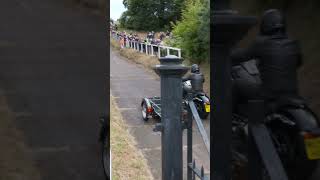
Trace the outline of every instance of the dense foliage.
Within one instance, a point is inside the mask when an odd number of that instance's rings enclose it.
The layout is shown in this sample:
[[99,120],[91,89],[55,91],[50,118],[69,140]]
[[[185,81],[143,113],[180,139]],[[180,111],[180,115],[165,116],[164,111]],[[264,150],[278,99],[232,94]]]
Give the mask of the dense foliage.
[[174,47],[178,47],[182,49],[183,57],[193,63],[201,63],[209,60],[209,51],[210,17],[209,0],[124,0],[123,3],[127,9],[122,15],[119,20],[120,26],[126,29],[130,29],[138,31],[154,31],[172,28],[173,38],[166,40],[166,44]]
[[141,30],[148,31],[152,30],[154,31],[158,30],[162,30],[169,27],[171,21],[175,21],[180,19],[182,9],[184,0],[123,0],[123,4],[128,10],[124,12],[119,20],[120,24],[123,28],[137,30]]
[[187,0],[185,8],[182,12],[182,19],[173,24],[173,33],[174,39],[168,42],[170,45],[180,47],[183,51],[183,56],[192,62],[196,63],[200,63],[209,60],[209,51],[210,43],[209,45],[210,31],[210,17],[209,0]]

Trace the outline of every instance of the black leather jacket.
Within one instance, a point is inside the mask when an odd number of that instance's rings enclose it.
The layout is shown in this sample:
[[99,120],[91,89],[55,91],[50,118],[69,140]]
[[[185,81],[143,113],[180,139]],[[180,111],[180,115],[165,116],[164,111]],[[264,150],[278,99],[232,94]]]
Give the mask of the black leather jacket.
[[182,80],[183,82],[189,80],[191,81],[191,84],[193,92],[198,93],[203,93],[203,84],[205,80],[204,81],[204,76],[203,74],[199,72],[200,73],[191,73],[187,76],[182,78]]
[[231,57],[233,64],[237,64],[246,61],[254,59],[258,60],[258,68],[260,72],[261,76],[262,84],[262,89],[265,93],[274,95],[275,94],[297,94],[298,90],[297,69],[302,63],[302,57],[300,48],[298,42],[294,40],[289,39],[285,34],[276,34],[271,36],[258,36],[255,41],[252,45],[245,49],[236,49],[231,53]]

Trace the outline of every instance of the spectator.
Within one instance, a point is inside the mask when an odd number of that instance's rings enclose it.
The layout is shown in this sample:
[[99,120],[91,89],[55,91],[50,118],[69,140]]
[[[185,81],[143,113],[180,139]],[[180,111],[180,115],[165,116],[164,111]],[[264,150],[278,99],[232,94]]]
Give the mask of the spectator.
[[160,34],[160,38],[161,42],[165,37],[165,35],[162,31]]
[[125,47],[124,46],[125,42],[123,37],[120,37],[120,45],[121,49]]
[[170,37],[170,33],[171,34],[169,30],[167,30],[166,35],[168,37]]

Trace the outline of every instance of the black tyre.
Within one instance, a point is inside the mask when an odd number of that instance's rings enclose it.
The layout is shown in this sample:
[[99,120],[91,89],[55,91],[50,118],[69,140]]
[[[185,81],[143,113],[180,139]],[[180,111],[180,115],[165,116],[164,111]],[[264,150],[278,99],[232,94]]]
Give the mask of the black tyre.
[[101,125],[102,125],[100,130],[99,139],[101,146],[101,161],[105,177],[106,180],[109,180],[110,178],[110,151],[109,136],[110,123],[109,125],[110,119],[111,118],[103,116],[100,118]]
[[207,119],[207,118],[209,114],[210,113],[206,112],[204,103],[200,101],[196,101],[198,100],[194,101],[196,108],[198,112],[200,118],[203,119]]
[[[293,126],[291,126],[283,122],[279,119],[275,119],[270,122],[266,123],[268,129],[276,149],[288,176],[288,179],[293,180],[309,180],[314,172],[318,165],[319,161],[315,161],[307,160],[303,155],[299,154],[299,149],[301,149],[302,144],[299,144],[298,136],[299,136],[297,129]],[[244,132],[244,130],[238,130],[233,132],[233,150],[237,153],[234,153],[233,160],[234,169],[233,170],[234,179],[248,179],[247,174],[242,174],[248,170],[247,137]],[[263,176],[263,180],[270,180],[264,167],[261,170]],[[289,121],[289,118],[284,115],[279,115]]]
[[[274,121],[273,123],[267,124],[271,137],[280,157],[288,176],[289,180],[309,180],[312,175],[317,167],[319,161],[315,160],[308,160],[300,151],[304,148],[304,144],[298,140],[300,138],[299,131],[294,127],[289,126],[285,124]],[[282,117],[290,122],[291,117],[283,114]]]
[[102,142],[101,148],[102,156],[101,155],[102,159],[102,162],[104,173],[106,180],[110,180],[110,152],[109,147],[107,143],[107,140],[106,140]]
[[143,101],[141,107],[142,118],[144,121],[148,121],[149,119],[149,115],[147,109],[147,105],[145,101]]

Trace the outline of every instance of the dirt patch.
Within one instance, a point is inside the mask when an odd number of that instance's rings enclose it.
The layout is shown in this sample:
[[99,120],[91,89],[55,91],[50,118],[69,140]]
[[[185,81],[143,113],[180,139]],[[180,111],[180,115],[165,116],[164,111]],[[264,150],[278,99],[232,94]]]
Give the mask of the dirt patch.
[[130,61],[128,62],[133,62],[140,65],[146,70],[152,74],[155,78],[159,79],[159,76],[155,73],[153,69],[155,65],[160,64],[159,60],[156,57],[148,56],[142,53],[135,51],[137,50],[129,49],[125,48],[121,49],[119,43],[117,42],[113,39],[111,39],[111,46],[114,50],[118,51],[121,56],[126,57],[123,59]]
[[159,60],[157,58],[150,56],[148,56],[142,53],[140,53],[132,49],[122,49],[119,52],[121,53],[119,54],[123,56],[127,59],[132,61],[143,66],[147,71],[151,72],[154,76],[158,77],[158,75],[154,72],[153,68],[158,64],[160,64]]
[[129,133],[124,121],[113,97],[111,95],[110,99],[110,103],[111,107],[110,111],[111,115],[111,128],[110,139],[112,159],[112,179],[116,180],[129,179],[150,180],[154,179],[148,166],[146,160],[143,155],[141,151],[136,148],[136,143],[133,137]]
[[0,146],[0,180],[40,180],[40,174],[36,168],[29,151],[28,147],[24,143],[23,134],[16,129],[15,125],[12,120],[13,120],[13,115],[8,108],[5,97],[0,95]]

